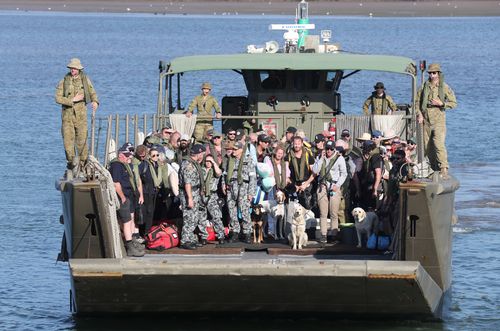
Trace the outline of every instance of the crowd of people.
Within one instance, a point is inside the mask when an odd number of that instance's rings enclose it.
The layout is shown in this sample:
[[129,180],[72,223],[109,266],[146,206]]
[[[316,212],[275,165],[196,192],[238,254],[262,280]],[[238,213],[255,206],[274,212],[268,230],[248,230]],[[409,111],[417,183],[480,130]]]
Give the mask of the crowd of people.
[[[219,243],[242,241],[250,244],[252,228],[250,217],[251,205],[261,199],[273,201],[279,192],[284,192],[287,200],[296,199],[305,209],[313,211],[320,219],[321,235],[318,242],[325,244],[329,230],[334,241],[338,233],[340,223],[349,221],[350,210],[356,206],[375,211],[387,222],[383,222],[386,233],[394,229],[395,217],[391,212],[397,212],[398,181],[408,176],[409,167],[403,165],[413,163],[416,156],[416,144],[413,140],[403,141],[396,135],[375,130],[353,140],[348,129],[342,129],[338,141],[327,131],[319,133],[312,139],[296,128],[289,127],[283,137],[277,137],[271,132],[248,133],[248,129],[229,130],[223,135],[212,128],[212,110],[217,118],[221,118],[221,109],[216,99],[210,95],[212,84],[202,83],[201,93],[192,100],[185,114],[190,118],[195,110],[198,117],[193,137],[167,127],[147,137],[142,145],[135,147],[128,142],[119,148],[117,158],[110,162],[109,167],[120,203],[117,215],[120,222],[128,256],[144,256],[144,236],[151,228],[155,220],[170,218],[182,218],[181,231],[181,247],[191,250],[207,243],[207,220],[211,221]],[[79,59],[73,57],[67,65],[69,71],[59,83],[56,89],[55,99],[62,109],[62,131],[68,170],[84,165],[88,157],[87,138],[87,105],[91,104],[93,117],[100,104],[96,92]],[[445,111],[457,107],[456,98],[451,88],[446,84],[439,64],[431,64],[428,68],[429,77],[418,91],[416,102],[417,121],[423,126],[425,153],[433,170],[438,171],[443,179],[448,179],[448,163],[445,145],[446,128]],[[363,110],[366,115],[388,115],[397,110],[397,106],[387,93],[383,82],[377,82],[371,95],[364,101]],[[274,238],[275,222],[272,217],[268,217],[267,237]],[[272,186],[262,178],[263,164],[273,179]],[[229,236],[225,232],[225,227],[229,227]]]
[[[159,132],[148,136],[143,143],[135,148],[128,142],[118,150],[118,156],[109,166],[121,204],[118,213],[128,254],[134,256],[144,255],[144,236],[157,220],[182,218],[180,241],[182,248],[192,250],[207,244],[207,225],[213,226],[219,244],[239,242],[251,243],[252,228],[250,210],[257,197],[266,200],[274,200],[279,190],[284,193],[288,200],[296,200],[308,210],[312,210],[320,219],[321,236],[317,240],[321,243],[326,243],[328,239],[337,240],[340,223],[351,222],[350,210],[358,205],[386,216],[385,228],[389,234],[395,225],[391,213],[396,202],[398,194],[396,182],[407,176],[409,167],[402,167],[416,158],[416,144],[411,140],[403,141],[396,135],[375,130],[353,139],[348,129],[341,130],[339,139],[335,141],[328,130],[317,134],[310,140],[303,131],[290,126],[281,139],[265,132],[248,133],[243,129],[229,129],[224,135],[212,129],[207,130],[201,143],[192,137],[183,135],[169,127],[165,127]],[[276,239],[274,218],[268,216],[267,240]],[[273,179],[271,185],[262,181],[261,170],[266,167],[261,165],[266,165]],[[229,235],[224,231],[229,227]]]

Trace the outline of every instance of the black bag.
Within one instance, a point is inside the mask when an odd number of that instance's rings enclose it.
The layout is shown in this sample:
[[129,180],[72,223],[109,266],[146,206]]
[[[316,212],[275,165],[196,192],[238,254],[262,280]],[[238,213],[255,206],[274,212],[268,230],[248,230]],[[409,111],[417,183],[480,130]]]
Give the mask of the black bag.
[[141,206],[143,205],[137,204],[137,206],[134,213],[134,221],[136,225],[143,225],[144,223],[143,215]]

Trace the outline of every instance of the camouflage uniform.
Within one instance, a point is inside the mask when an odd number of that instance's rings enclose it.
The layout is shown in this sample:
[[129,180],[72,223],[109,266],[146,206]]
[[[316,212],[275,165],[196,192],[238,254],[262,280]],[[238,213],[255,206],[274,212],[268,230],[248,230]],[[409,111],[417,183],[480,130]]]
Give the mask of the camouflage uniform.
[[[203,197],[206,202],[206,206],[204,214],[201,219],[206,221],[207,217],[207,210],[210,215],[212,219],[212,223],[214,224],[214,230],[217,236],[217,239],[225,239],[224,226],[222,220],[222,212],[221,207],[218,202],[218,193],[217,195],[218,184],[221,177],[215,177],[214,170],[212,169],[203,168],[204,172],[204,178],[206,181],[209,174],[209,171],[212,172],[210,183],[208,183],[206,188],[204,197]],[[206,240],[206,237],[201,237]]]
[[[250,235],[252,228],[250,213],[251,200],[250,202],[247,196],[255,196],[257,187],[256,182],[256,166],[251,156],[243,153],[240,160],[234,157],[228,158],[234,160],[234,170],[230,179],[226,177],[230,175],[227,174],[228,166],[225,167],[225,176],[223,178],[223,184],[230,186],[227,193],[227,202],[230,215],[230,228],[234,234],[242,232],[245,235]],[[238,178],[238,168],[241,161],[243,161],[241,173],[241,178]],[[240,211],[242,220],[241,228],[238,219],[238,210]]]
[[[181,244],[194,243],[198,241],[194,233],[195,230],[203,216],[206,212],[205,207],[202,201],[200,176],[196,168],[193,163],[185,159],[182,161],[179,178],[180,197],[183,214],[183,224],[181,238]],[[192,209],[188,209],[187,202],[187,195],[185,189],[185,184],[191,184],[191,189],[194,205]],[[204,238],[208,237],[206,234]]]
[[[417,115],[422,113],[424,120],[424,145],[425,153],[428,157],[433,170],[438,170],[449,167],[447,157],[447,153],[445,144],[446,130],[446,119],[445,110],[457,107],[457,102],[453,91],[447,84],[443,82],[443,92],[444,100],[440,100],[445,104],[441,107],[434,106],[429,103],[433,99],[439,99],[439,86],[433,86],[428,80],[420,89],[417,95]],[[428,95],[427,100],[421,100],[424,94]]]
[[[205,132],[210,129],[213,129],[212,120],[212,107],[216,113],[220,113],[221,111],[220,107],[217,101],[213,96],[209,95],[205,96],[199,95],[193,99],[188,107],[187,112],[192,112],[196,106],[198,112],[197,115],[198,117],[194,132],[194,136],[197,142],[201,142],[204,140]],[[199,117],[205,117],[200,119]]]
[[383,97],[379,97],[374,93],[365,100],[363,107],[363,111],[365,115],[386,115],[388,112],[388,108],[393,111],[397,111],[397,107],[391,96],[385,94],[385,98]]
[[[87,134],[87,108],[86,103],[93,102],[99,103],[97,95],[93,86],[89,78],[81,72],[78,76],[73,77],[68,73],[59,83],[56,89],[55,99],[57,103],[62,105],[62,128],[61,128],[66,156],[68,163],[72,163],[75,156],[75,145],[81,161],[85,161],[88,157]],[[77,94],[84,94],[85,98],[82,101],[74,103],[72,100]],[[84,92],[84,85],[88,87]],[[86,80],[85,85],[82,79]]]

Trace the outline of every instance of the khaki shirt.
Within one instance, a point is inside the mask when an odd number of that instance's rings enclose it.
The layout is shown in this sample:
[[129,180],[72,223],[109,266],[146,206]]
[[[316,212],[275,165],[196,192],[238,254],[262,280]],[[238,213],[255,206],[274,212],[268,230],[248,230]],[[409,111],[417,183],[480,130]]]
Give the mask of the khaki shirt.
[[[386,94],[385,97],[387,108],[383,111],[382,107],[384,99],[381,97],[375,96],[373,99],[371,95],[367,98],[363,105],[363,111],[365,115],[385,115],[388,113],[387,109],[391,109],[393,111],[397,111],[397,106],[393,100],[392,97]],[[371,108],[372,104],[373,100],[373,108]]]
[[[75,107],[73,106],[78,105],[85,105],[85,99],[77,103],[73,103],[72,99],[79,94],[84,94],[84,90],[81,75],[71,78],[71,83],[69,86],[68,96],[66,98],[64,95],[64,78],[60,81],[56,89],[55,99],[57,104],[61,104],[63,109]],[[89,79],[87,75],[87,80],[91,102],[95,102],[99,104],[98,98],[95,90],[90,79]]]
[[445,100],[441,100],[445,105],[441,107],[431,106],[430,103],[432,99],[439,99],[439,86],[430,84],[429,83],[430,89],[428,96],[428,100],[424,100],[422,107],[424,109],[420,109],[421,99],[423,93],[423,89],[425,85],[422,85],[417,94],[416,103],[416,111],[417,115],[422,114],[426,120],[432,122],[442,120],[445,118],[445,110],[455,108],[457,105],[457,101],[453,91],[446,83],[443,84],[444,96]]
[[212,118],[212,107],[216,113],[220,113],[221,111],[220,107],[217,101],[213,96],[209,95],[205,97],[202,95],[197,95],[191,102],[188,107],[187,112],[193,112],[194,108],[196,107],[198,111],[198,116],[208,117]]

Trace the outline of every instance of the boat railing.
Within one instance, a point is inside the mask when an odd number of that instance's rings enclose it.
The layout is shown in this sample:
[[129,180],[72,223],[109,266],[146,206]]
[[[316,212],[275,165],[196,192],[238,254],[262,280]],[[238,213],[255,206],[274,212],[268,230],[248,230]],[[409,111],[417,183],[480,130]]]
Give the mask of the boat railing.
[[[136,146],[142,144],[146,136],[157,132],[163,127],[172,122],[170,116],[179,116],[179,114],[163,115],[152,113],[148,114],[114,114],[91,119],[90,142],[90,154],[106,166],[111,159],[115,157],[120,146],[125,142],[129,142]],[[329,114],[315,114],[306,112],[301,114],[294,114],[266,113],[254,116],[248,115],[231,115],[223,116],[219,119],[214,119],[214,127],[220,130],[224,127],[226,122],[235,120],[240,122],[253,120],[258,120],[263,128],[267,128],[266,123],[273,124],[269,127],[279,128],[278,133],[280,139],[285,127],[293,126],[302,129],[308,138],[312,139],[315,134],[329,129],[329,125],[333,124],[338,138],[342,129],[350,130],[353,141],[365,132],[370,132],[377,119],[372,116],[358,115],[338,115],[333,117]],[[402,111],[400,115],[378,115],[388,117],[380,119],[389,127],[394,128],[399,136],[407,136],[409,117]]]

